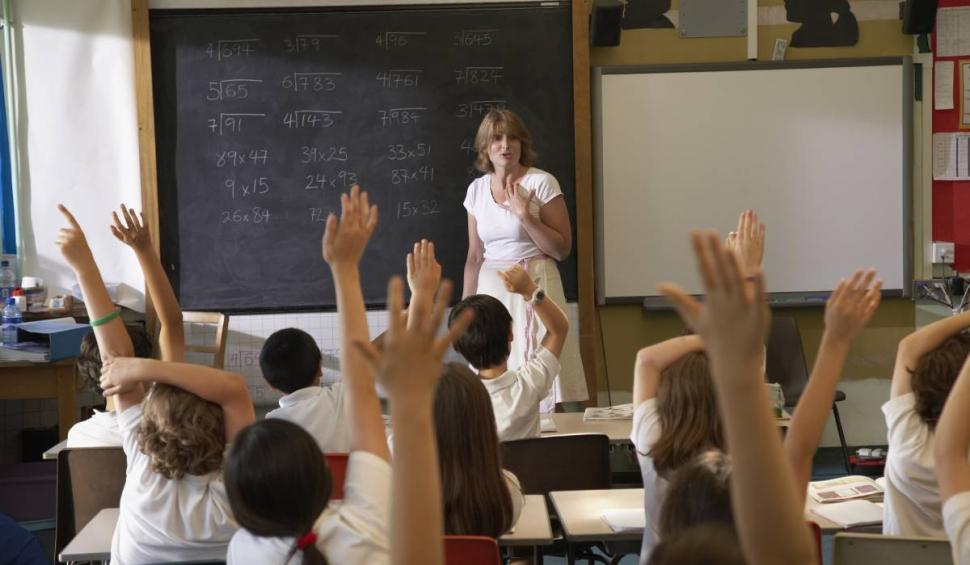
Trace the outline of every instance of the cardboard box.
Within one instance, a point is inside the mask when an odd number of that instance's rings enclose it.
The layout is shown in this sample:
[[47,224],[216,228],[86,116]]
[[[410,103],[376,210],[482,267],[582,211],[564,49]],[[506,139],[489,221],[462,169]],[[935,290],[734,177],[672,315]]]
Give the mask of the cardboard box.
[[75,323],[72,318],[65,319],[45,320],[23,323],[18,326],[18,341],[23,342],[29,341],[45,344],[49,349],[49,361],[55,361],[78,356],[83,337],[93,329],[89,325]]

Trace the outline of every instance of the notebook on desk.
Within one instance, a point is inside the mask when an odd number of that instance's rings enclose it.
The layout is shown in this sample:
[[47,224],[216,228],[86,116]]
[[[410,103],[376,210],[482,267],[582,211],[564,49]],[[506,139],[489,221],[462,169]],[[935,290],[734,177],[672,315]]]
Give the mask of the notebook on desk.
[[645,510],[642,508],[623,508],[621,509],[607,509],[603,510],[601,517],[606,524],[615,532],[641,532],[645,529],[646,523]]

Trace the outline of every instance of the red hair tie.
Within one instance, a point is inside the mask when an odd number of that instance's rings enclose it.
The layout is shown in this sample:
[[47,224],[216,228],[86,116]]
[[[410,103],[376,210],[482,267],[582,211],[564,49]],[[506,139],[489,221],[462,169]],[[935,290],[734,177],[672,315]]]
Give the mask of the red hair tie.
[[297,545],[297,549],[303,550],[315,543],[317,539],[317,536],[312,530],[304,535],[298,540]]

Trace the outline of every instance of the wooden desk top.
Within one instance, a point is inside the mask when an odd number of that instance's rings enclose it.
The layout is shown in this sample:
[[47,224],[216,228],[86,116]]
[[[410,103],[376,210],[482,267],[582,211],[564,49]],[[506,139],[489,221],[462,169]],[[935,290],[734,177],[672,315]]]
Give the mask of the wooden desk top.
[[[541,436],[547,436],[586,433],[606,434],[612,444],[631,443],[632,419],[618,420],[584,420],[582,412],[563,413],[543,414],[542,418],[551,420],[555,423],[556,431],[550,432],[542,432]],[[788,428],[790,424],[790,416],[786,414],[787,417],[775,419],[776,425],[780,428]]]
[[119,508],[107,508],[101,510],[89,523],[85,525],[69,543],[64,548],[58,557],[59,562],[84,561],[106,561],[110,559],[112,537],[118,518]]
[[550,523],[548,511],[544,495],[525,495],[525,504],[512,532],[501,536],[498,540],[499,546],[522,546],[551,545],[554,540]]
[[565,536],[569,542],[579,542],[605,540],[612,541],[634,541],[642,539],[642,532],[614,532],[602,518],[602,511],[608,509],[644,509],[644,489],[609,489],[605,490],[557,491],[549,493],[562,525]]

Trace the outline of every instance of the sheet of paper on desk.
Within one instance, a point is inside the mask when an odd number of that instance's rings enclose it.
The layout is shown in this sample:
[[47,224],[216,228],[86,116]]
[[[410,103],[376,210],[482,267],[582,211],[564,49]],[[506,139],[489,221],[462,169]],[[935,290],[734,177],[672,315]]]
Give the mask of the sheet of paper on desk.
[[970,134],[946,132],[948,133],[934,133],[933,138],[933,180],[970,180]]
[[954,109],[954,99],[953,94],[955,61],[936,61],[934,69],[934,109],[939,110],[950,109]]
[[632,419],[634,409],[632,403],[628,403],[609,407],[594,407],[586,408],[584,414],[583,420],[619,420]]
[[559,431],[554,421],[549,417],[542,417],[540,420],[540,432],[546,433],[549,432],[554,432]]
[[615,532],[643,531],[645,528],[645,510],[642,508],[626,508],[622,509],[607,509],[603,510],[601,517],[606,524]]

